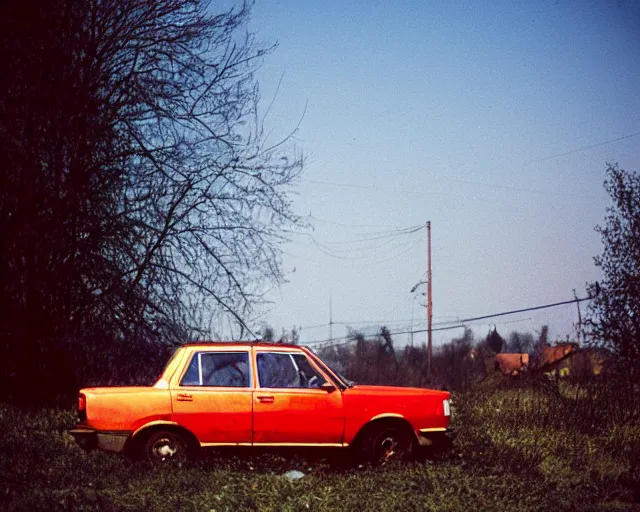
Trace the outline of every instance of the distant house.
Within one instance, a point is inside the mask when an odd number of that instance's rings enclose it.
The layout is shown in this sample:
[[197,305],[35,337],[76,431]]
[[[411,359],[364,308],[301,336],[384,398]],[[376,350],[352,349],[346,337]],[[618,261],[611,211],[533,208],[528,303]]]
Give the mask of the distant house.
[[558,344],[555,346],[546,346],[542,347],[538,365],[541,368],[556,364],[578,350],[578,344],[568,342]]
[[577,343],[562,343],[555,346],[544,346],[540,354],[537,366],[539,370],[548,375],[563,378],[582,378],[602,374],[607,357],[607,353],[602,350],[591,348],[580,348]]
[[508,354],[506,353],[500,353],[495,355],[495,369],[500,370],[503,375],[518,375],[527,369],[529,365],[529,354],[525,353]]

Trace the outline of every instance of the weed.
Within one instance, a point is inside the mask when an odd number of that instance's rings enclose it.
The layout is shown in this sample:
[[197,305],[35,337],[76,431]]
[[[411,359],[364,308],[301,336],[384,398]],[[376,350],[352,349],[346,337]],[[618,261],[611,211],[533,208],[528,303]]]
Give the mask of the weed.
[[[0,404],[0,429],[3,433],[0,464],[0,508],[7,510],[86,510],[321,511],[470,510],[634,510],[634,490],[640,475],[640,429],[629,424],[589,429],[577,421],[576,402],[585,398],[580,393],[554,392],[544,386],[521,385],[514,387],[486,389],[455,396],[455,426],[458,433],[453,450],[434,459],[378,469],[357,469],[340,465],[336,453],[287,451],[212,452],[205,458],[180,468],[158,469],[113,454],[83,452],[65,432],[75,423],[71,411],[55,409],[27,410]],[[306,477],[292,482],[282,475],[291,468],[304,472]]]

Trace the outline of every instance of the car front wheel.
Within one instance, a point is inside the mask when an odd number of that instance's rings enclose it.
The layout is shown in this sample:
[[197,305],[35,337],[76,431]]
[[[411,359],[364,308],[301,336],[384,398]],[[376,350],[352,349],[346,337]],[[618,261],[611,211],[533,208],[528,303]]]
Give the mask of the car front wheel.
[[390,462],[408,460],[412,454],[414,446],[414,442],[409,427],[395,422],[382,422],[379,424],[374,424],[369,427],[362,437],[359,446],[359,453],[361,462],[367,462],[377,465],[383,465]]

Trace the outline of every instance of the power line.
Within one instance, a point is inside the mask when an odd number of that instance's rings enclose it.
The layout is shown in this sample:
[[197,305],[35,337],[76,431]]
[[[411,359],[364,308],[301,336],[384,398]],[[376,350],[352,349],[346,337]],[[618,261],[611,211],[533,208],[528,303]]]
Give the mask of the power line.
[[[459,179],[443,176],[431,177],[431,181],[442,182],[450,182],[496,189],[509,190],[509,191],[529,193],[546,196],[573,197],[580,199],[589,198],[597,198],[593,195],[579,194],[566,191],[558,192],[559,191],[542,190],[530,188],[505,185],[480,181]],[[628,136],[587,147],[555,155],[538,160],[532,160],[531,163],[536,163],[554,159],[565,155],[574,153],[591,147],[595,147],[613,142],[615,140],[620,140],[638,135],[639,134],[633,134]],[[369,186],[359,186],[357,185],[306,180],[321,184],[340,187],[350,187],[367,190],[378,191],[377,187]],[[417,192],[415,190],[409,191],[405,190],[395,191],[404,194]]]
[[[412,321],[415,324],[427,323],[425,318],[416,317],[412,319],[411,318],[394,320],[373,320],[351,321],[333,321],[333,325],[357,326],[376,325],[383,326],[387,326],[395,324],[401,324],[410,325]],[[323,323],[308,326],[300,325],[300,329],[310,329],[321,328],[329,326],[329,323]],[[447,325],[459,322],[459,320],[444,321],[434,322],[433,325]],[[453,315],[434,315],[434,318],[459,318]],[[402,303],[401,301],[398,306]]]
[[[519,313],[544,309],[591,300],[593,297],[585,297],[554,303],[537,306],[504,312],[474,317],[458,320],[455,326],[453,325],[432,329],[432,331],[440,331],[456,329],[467,327],[467,324],[476,321]],[[351,342],[356,340],[349,340],[350,336],[345,336],[338,338],[333,338],[333,340],[319,340],[307,342],[305,344],[313,345],[317,344],[326,343],[332,341],[348,340],[347,343]],[[428,329],[420,329],[418,330],[413,330],[390,332],[391,335],[424,333],[428,331]]]
[[[329,348],[346,345],[358,341],[355,339],[346,339],[343,341],[339,341],[344,338],[337,338],[338,342],[335,342],[336,338],[334,338],[334,342],[328,342],[321,347],[324,348]],[[470,324],[462,324],[453,326],[434,329],[431,331],[440,331],[457,329],[466,328]],[[504,325],[524,322],[525,321],[532,320],[531,316],[526,318],[522,318],[510,321],[498,322],[497,325]],[[415,330],[411,331],[402,331],[389,333],[393,335],[396,334],[410,334],[418,332],[424,332],[427,330]]]
[[[324,248],[332,252],[339,253],[351,253],[361,251],[378,251],[381,249],[397,243],[399,242],[397,235],[393,237],[389,237],[382,242],[375,244],[364,245],[357,247],[345,248],[341,249],[339,248],[327,247],[327,244],[331,244],[335,245],[342,244],[354,243],[358,243],[361,241],[357,240],[344,242],[325,242],[321,244]],[[405,240],[400,240],[400,243],[404,243]]]
[[[417,242],[410,246],[406,245],[404,240],[397,244],[398,238],[413,234],[424,228],[423,226],[419,225],[388,233],[389,234],[366,238],[361,238],[349,241],[331,242],[319,242],[311,233],[298,233],[309,238],[319,251],[326,255],[337,259],[350,260],[362,259],[371,257],[372,253],[379,253],[381,247],[392,246],[387,248],[392,250],[382,257],[387,259],[375,260],[379,263],[393,259],[406,253],[417,244]],[[353,247],[346,249],[340,249],[329,247],[328,244],[337,245],[356,244],[366,242],[376,241],[377,240],[386,240],[384,244],[370,245],[364,245],[360,247]],[[335,253],[353,253],[358,251],[366,253],[354,256],[347,256]]]
[[383,259],[375,259],[373,260],[377,263],[384,263],[393,259],[395,259],[407,253],[413,249],[421,243],[421,240],[419,240],[408,246],[401,251]]
[[583,298],[578,298],[566,301],[543,305],[505,312],[477,317],[465,319],[460,320],[460,323],[464,323],[496,317],[523,312],[531,311],[549,308],[579,302],[587,301],[592,299],[592,297],[587,297]]
[[[395,230],[391,230],[383,232],[373,233],[366,234],[366,237],[361,237],[346,241],[326,242],[324,244],[336,245],[340,245],[348,243],[359,243],[369,241],[374,241],[389,238],[394,238],[396,237],[415,233],[424,229],[424,225],[417,225]],[[368,237],[369,234],[376,236]]]
[[[383,326],[387,326],[394,324],[401,324],[410,325],[412,319],[402,319],[398,320],[375,320],[353,321],[335,321],[332,323],[347,326],[376,326],[374,325]],[[459,320],[435,322],[432,325],[441,326],[448,325],[461,322]],[[426,323],[426,318],[414,318],[413,320],[414,324]]]
[[407,228],[401,228],[397,226],[388,225],[366,224],[352,224],[321,219],[310,213],[307,217],[315,221],[327,224],[335,225],[344,227],[357,228],[375,228],[391,230],[396,230],[405,229]]
[[576,194],[569,192],[561,192],[547,191],[522,187],[518,187],[506,185],[468,180],[464,180],[446,177],[441,177],[440,180],[463,184],[475,185],[490,188],[509,190],[511,191],[531,193],[545,196],[550,195],[573,197],[582,199],[585,198],[594,198],[597,196],[580,194]]
[[[325,324],[319,324],[308,326],[301,325],[300,327],[301,331],[303,329],[310,329],[327,327],[331,324],[327,323],[323,323]],[[337,322],[331,322],[334,324]]]
[[[326,255],[336,259],[349,260],[357,260],[366,258],[370,256],[370,254],[361,255],[357,256],[345,256],[336,254],[330,251],[330,249],[325,247],[315,239],[312,235],[308,235],[311,240],[318,250],[322,253]],[[367,250],[364,247],[363,250]]]
[[[578,194],[567,192],[546,191],[498,184],[467,180],[456,179],[447,177],[432,178],[436,181],[447,181],[457,183],[481,186],[492,188],[546,195],[564,196],[582,198],[593,198],[597,196]],[[570,155],[616,142],[640,136],[640,132],[636,132],[627,135],[588,145],[545,157],[529,161],[529,163],[539,163]],[[300,179],[314,183],[333,186],[355,188],[373,190],[379,190],[374,186],[370,186],[340,183],[335,182],[314,180],[302,178]]]
[[579,152],[591,149],[612,143],[631,138],[635,137],[640,135],[640,132],[638,132],[627,135],[601,142],[571,150],[565,152],[540,159],[533,161],[536,162],[542,162],[569,155]]
[[333,182],[329,181],[315,180],[307,178],[298,178],[302,181],[318,184],[334,186],[347,188],[370,189],[375,189],[375,187],[373,186],[364,185],[350,184]]

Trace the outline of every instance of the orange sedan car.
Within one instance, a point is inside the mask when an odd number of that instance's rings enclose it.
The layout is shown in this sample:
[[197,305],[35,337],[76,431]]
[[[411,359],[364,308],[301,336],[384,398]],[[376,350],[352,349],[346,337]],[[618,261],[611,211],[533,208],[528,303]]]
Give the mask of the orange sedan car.
[[134,454],[155,463],[186,459],[197,454],[201,448],[227,446],[305,446],[354,448],[360,459],[377,463],[408,458],[416,446],[437,443],[448,430],[450,421],[449,392],[416,388],[355,385],[334,372],[310,350],[303,346],[257,342],[211,342],[185,345],[177,349],[156,383],[150,387],[94,387],[80,390],[78,402],[79,424],[70,432],[83,448]]

